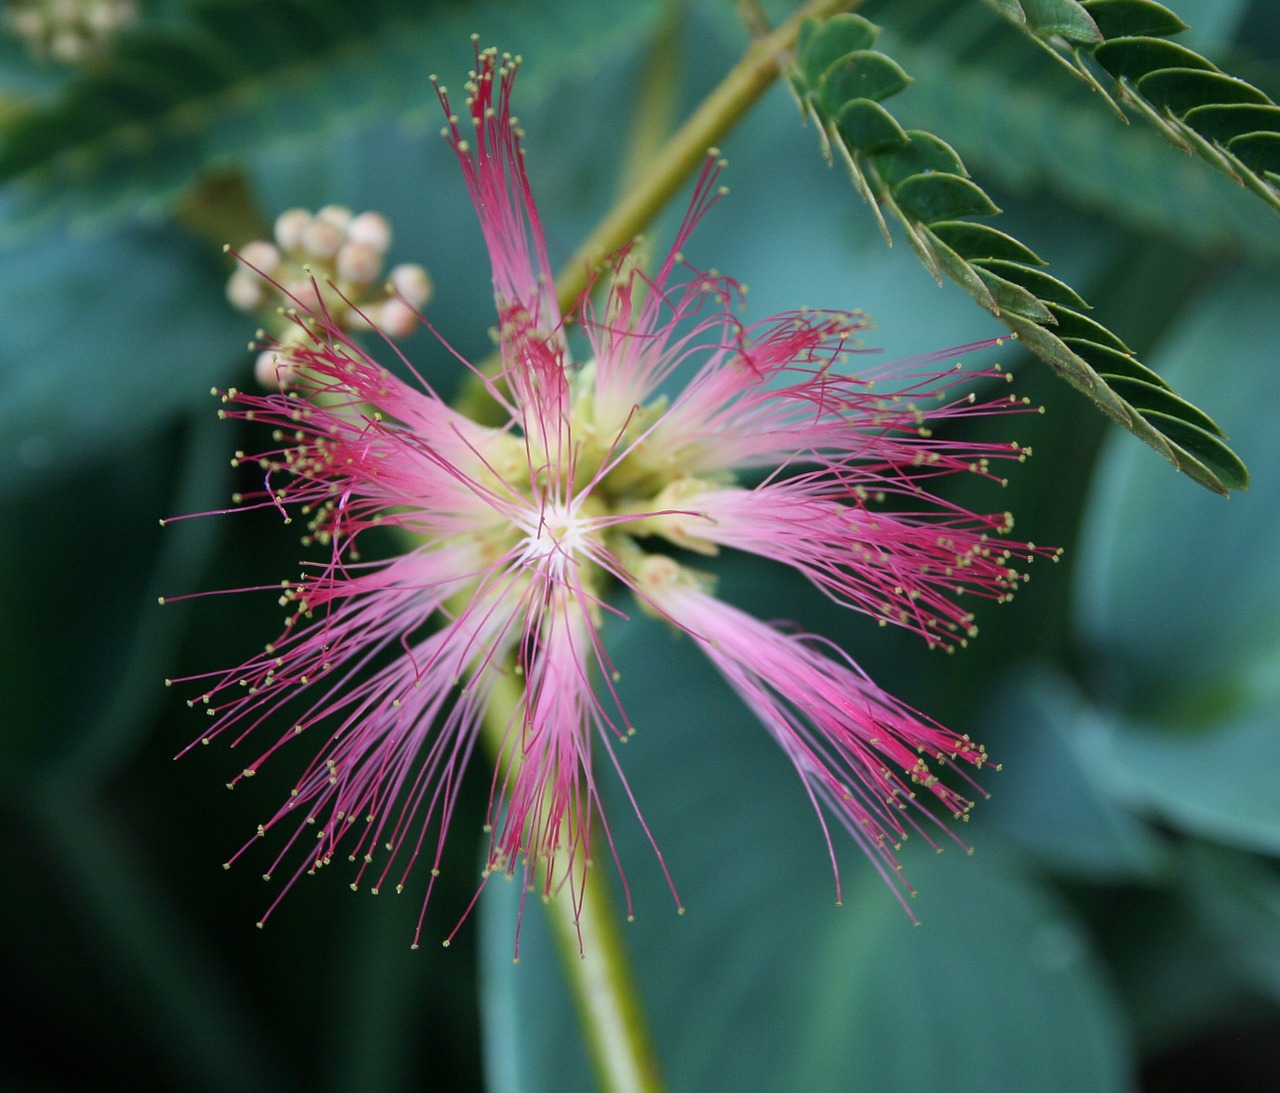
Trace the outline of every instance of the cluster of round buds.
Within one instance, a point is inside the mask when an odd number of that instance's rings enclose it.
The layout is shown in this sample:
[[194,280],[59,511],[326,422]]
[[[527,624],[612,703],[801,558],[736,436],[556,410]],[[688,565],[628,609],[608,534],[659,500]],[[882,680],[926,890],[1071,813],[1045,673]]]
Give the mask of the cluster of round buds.
[[4,7],[3,22],[5,28],[24,42],[29,52],[36,58],[71,65],[79,64],[104,55],[119,32],[137,19],[138,9],[134,0],[12,0]]
[[432,296],[432,282],[421,265],[401,263],[384,275],[384,259],[392,237],[387,219],[374,211],[354,215],[344,206],[330,205],[314,213],[296,207],[281,214],[274,224],[274,242],[255,240],[239,250],[240,263],[227,284],[227,297],[239,311],[263,313],[276,344],[259,355],[256,367],[257,379],[266,387],[277,387],[290,379],[289,349],[309,341],[308,329],[324,315],[329,324],[347,332],[375,328],[387,337],[405,338],[419,326],[419,310]]

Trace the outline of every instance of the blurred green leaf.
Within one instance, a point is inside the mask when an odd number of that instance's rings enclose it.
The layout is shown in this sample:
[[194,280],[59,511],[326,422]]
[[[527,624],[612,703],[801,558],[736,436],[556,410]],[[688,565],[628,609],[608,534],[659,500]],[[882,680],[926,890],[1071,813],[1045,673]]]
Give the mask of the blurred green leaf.
[[[1121,702],[1156,700],[1165,713],[1189,702],[1197,692],[1224,692],[1225,681],[1254,672],[1259,662],[1280,653],[1280,574],[1269,546],[1280,539],[1280,450],[1275,443],[1273,423],[1280,410],[1280,389],[1273,376],[1275,308],[1280,279],[1244,269],[1218,283],[1169,335],[1151,356],[1161,372],[1192,400],[1202,399],[1214,407],[1218,421],[1253,465],[1256,488],[1225,505],[1210,498],[1185,496],[1174,479],[1117,436],[1108,443],[1099,471],[1080,551],[1079,628],[1117,689],[1108,693]],[[1217,718],[1232,712],[1225,706],[1216,710]]]
[[1192,902],[1201,919],[1233,962],[1239,976],[1276,1000],[1280,1000],[1280,876],[1275,867],[1255,858],[1205,844],[1189,846],[1187,882]]
[[160,608],[157,596],[195,587],[221,528],[216,520],[196,520],[161,529],[161,516],[216,507],[227,499],[227,430],[211,411],[181,442],[147,434],[81,472],[43,476],[44,491],[8,499],[1,510],[7,533],[0,544],[0,581],[7,625],[0,634],[0,675],[8,711],[0,737],[1,775],[29,784],[53,775],[74,777],[81,785],[107,780],[141,738],[149,716],[164,698],[163,675],[183,620],[181,607]]
[[[912,906],[924,923],[916,930],[886,885],[838,829],[832,835],[845,862],[843,908],[834,908],[821,831],[793,771],[762,729],[691,649],[657,622],[637,619],[622,625],[611,649],[622,672],[623,699],[640,732],[619,754],[640,806],[670,866],[688,913],[678,918],[622,794],[612,793],[610,820],[637,902],[637,921],[624,927],[670,1089],[678,1091],[868,1088],[894,1093],[942,1084],[956,1092],[1010,1088],[1032,1073],[1044,1091],[1127,1089],[1131,1067],[1123,1027],[1104,975],[1073,917],[988,844],[974,856],[907,852],[903,868],[922,893]],[[539,905],[531,900],[524,917],[519,966],[510,963],[520,892],[496,883],[482,901],[482,977],[489,1080],[495,1092],[592,1089]]]
[[182,912],[127,827],[111,808],[97,805],[83,795],[42,793],[29,799],[28,809],[56,863],[55,873],[68,889],[67,899],[83,917],[78,927],[90,936],[93,955],[101,962],[113,991],[105,1003],[118,1007],[156,1049],[173,1087],[217,1093],[255,1093],[281,1089],[284,1081],[279,1064],[226,972]]
[[1000,21],[990,17],[968,31],[962,18],[925,18],[937,5],[931,0],[908,0],[884,7],[882,47],[917,79],[894,113],[904,125],[945,134],[982,178],[1019,190],[1046,189],[1073,205],[1095,211],[1112,221],[1207,252],[1226,250],[1273,261],[1280,257],[1280,220],[1260,215],[1255,198],[1176,151],[1145,125],[1124,125],[1056,76],[1055,66],[1016,65],[1002,42]]
[[[1263,1018],[1255,992],[1243,981],[1189,894],[1185,879],[1180,872],[1169,885],[1126,893],[1106,892],[1098,902],[1093,920],[1105,936],[1108,954],[1121,986],[1137,1040],[1149,1061],[1168,1052],[1188,1061],[1199,1058],[1198,1041],[1224,1028]],[[1181,855],[1177,864],[1185,869],[1187,855]]]
[[[1094,758],[1124,800],[1186,830],[1218,840],[1273,852],[1280,851],[1280,797],[1275,791],[1272,764],[1280,760],[1280,629],[1280,581],[1269,546],[1280,532],[1280,458],[1269,423],[1280,408],[1280,391],[1271,377],[1270,350],[1277,282],[1254,271],[1242,271],[1221,282],[1156,351],[1164,373],[1192,394],[1212,395],[1225,423],[1258,468],[1258,491],[1209,509],[1202,498],[1174,498],[1175,484],[1141,461],[1134,450],[1112,442],[1102,457],[1082,540],[1077,618],[1090,655],[1088,676],[1097,694],[1117,711],[1102,715],[1093,738]],[[1236,362],[1229,370],[1216,366],[1221,358]]]
[[1280,854],[1280,795],[1276,794],[1274,772],[1280,761],[1280,733],[1276,729],[1280,707],[1280,670],[1270,692],[1252,713],[1202,727],[1198,732],[1173,732],[1168,725],[1133,722],[1118,714],[1100,716],[1089,726],[1087,760],[1110,785],[1110,791],[1130,807],[1153,814],[1176,828],[1216,841],[1273,854]]
[[979,811],[978,842],[989,821],[1001,829],[1009,840],[1031,852],[1050,869],[1097,883],[1139,879],[1150,881],[1167,874],[1173,864],[1165,847],[1144,822],[1116,801],[1105,780],[1092,766],[1082,740],[1093,714],[1068,680],[1045,668],[1002,679],[990,689],[995,703],[988,719],[987,744],[1002,765],[1000,775],[989,783],[992,797]]
[[219,264],[195,241],[176,233],[129,230],[85,242],[54,233],[6,254],[0,273],[0,496],[37,489],[50,477],[85,462],[111,444],[131,442],[200,403],[214,409],[209,386],[227,381],[244,363],[254,320],[234,313],[225,301]]
[[577,0],[549,7],[533,22],[517,0],[494,0],[468,7],[428,0],[207,0],[190,8],[187,22],[153,28],[122,41],[109,65],[78,80],[53,103],[27,111],[0,126],[0,180],[21,199],[8,220],[11,229],[55,216],[93,223],[126,215],[159,215],[198,174],[265,145],[320,138],[363,118],[412,114],[435,106],[428,75],[438,68],[445,83],[460,85],[471,61],[465,44],[470,33],[537,58],[521,76],[522,102],[527,104],[553,80],[597,64],[612,43],[636,39],[656,16],[657,5]]

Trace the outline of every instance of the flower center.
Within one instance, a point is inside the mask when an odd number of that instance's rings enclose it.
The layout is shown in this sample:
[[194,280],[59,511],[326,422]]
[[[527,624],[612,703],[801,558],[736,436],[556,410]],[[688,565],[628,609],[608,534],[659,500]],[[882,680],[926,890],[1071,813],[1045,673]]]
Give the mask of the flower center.
[[566,563],[586,548],[591,532],[591,522],[582,512],[582,506],[577,500],[567,503],[545,504],[525,528],[525,537],[521,545],[523,558],[527,562],[546,559],[558,554]]

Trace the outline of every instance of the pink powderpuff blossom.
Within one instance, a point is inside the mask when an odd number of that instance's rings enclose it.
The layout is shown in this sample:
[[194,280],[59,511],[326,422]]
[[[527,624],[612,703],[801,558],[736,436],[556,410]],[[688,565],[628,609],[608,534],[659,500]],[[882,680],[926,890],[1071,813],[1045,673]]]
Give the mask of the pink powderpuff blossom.
[[[274,426],[276,447],[236,462],[262,468],[263,488],[238,501],[305,517],[324,558],[276,590],[288,612],[281,636],[237,669],[193,678],[212,723],[200,742],[228,736],[236,747],[283,719],[284,732],[232,782],[251,776],[277,749],[305,747],[312,757],[287,800],[258,831],[287,833],[269,872],[288,877],[270,912],[298,876],[344,856],[356,865],[353,887],[401,889],[418,858],[427,859],[429,899],[461,781],[487,717],[512,762],[495,764],[489,805],[487,867],[549,897],[562,888],[579,907],[582,874],[602,838],[617,863],[596,780],[600,757],[627,786],[614,746],[634,732],[618,699],[601,624],[635,609],[668,620],[702,650],[792,761],[820,815],[836,819],[901,891],[894,851],[910,829],[946,828],[925,799],[962,818],[971,799],[938,776],[986,761],[982,748],[887,695],[830,642],[760,621],[718,599],[703,565],[722,550],[745,551],[796,569],[834,601],[919,634],[933,647],[963,645],[974,624],[954,594],[1005,600],[1023,578],[1015,566],[1043,550],[998,538],[1012,525],[1008,514],[972,514],[934,496],[933,480],[963,473],[995,478],[994,463],[1026,457],[1020,446],[943,438],[935,430],[954,419],[1022,411],[1026,403],[1007,395],[980,401],[966,389],[999,369],[967,374],[936,362],[990,342],[854,375],[846,369],[865,321],[859,314],[799,310],[745,326],[734,314],[741,290],[730,278],[688,268],[679,252],[717,197],[721,160],[709,158],[669,254],[651,277],[626,255],[562,317],[510,103],[518,61],[484,50],[467,86],[465,122],[437,89],[492,261],[501,370],[482,380],[504,420],[483,426],[451,408],[419,375],[405,382],[356,345],[323,313],[306,317],[310,341],[288,347],[287,389],[274,394],[224,393],[225,414]],[[356,546],[372,527],[396,528],[406,546],[396,557],[364,561]],[[590,353],[571,360],[566,322],[577,323]]]

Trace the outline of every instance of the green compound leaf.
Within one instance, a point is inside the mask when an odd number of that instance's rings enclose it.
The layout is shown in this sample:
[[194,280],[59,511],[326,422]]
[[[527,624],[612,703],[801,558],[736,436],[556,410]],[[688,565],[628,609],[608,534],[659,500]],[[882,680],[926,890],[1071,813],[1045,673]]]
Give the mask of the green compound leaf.
[[832,115],[846,103],[856,99],[879,100],[900,92],[912,81],[894,61],[883,54],[868,50],[860,50],[845,55],[831,65],[824,73],[819,85],[822,103]]
[[1092,344],[1098,347],[1113,350],[1123,355],[1132,355],[1129,347],[1110,331],[1095,321],[1073,310],[1050,302],[1048,306],[1056,321],[1056,332],[1068,346],[1075,340]]
[[1197,429],[1206,434],[1221,437],[1223,432],[1212,419],[1177,395],[1162,383],[1156,384],[1134,378],[1103,373],[1109,384],[1114,390],[1145,415],[1158,414],[1168,421],[1177,421]]
[[898,123],[885,109],[869,99],[856,99],[842,106],[834,121],[844,146],[865,153],[882,152],[905,146],[910,139]]
[[1240,136],[1263,133],[1270,131],[1280,132],[1280,107],[1260,104],[1229,104],[1197,107],[1187,112],[1183,119],[1185,123],[1206,139],[1229,146],[1231,141]]
[[999,259],[984,259],[974,263],[1030,291],[1044,304],[1053,303],[1076,309],[1090,309],[1089,305],[1073,290],[1061,281],[1042,271],[1018,262]]
[[949,222],[936,222],[929,225],[930,232],[962,257],[971,261],[990,260],[1001,260],[1014,262],[1029,266],[1044,266],[1048,264],[1026,246],[1010,236],[986,224],[953,221]]
[[893,188],[893,197],[899,208],[913,220],[926,224],[953,219],[964,216],[988,216],[997,214],[1001,211],[976,184],[957,175],[941,172],[928,172],[909,176]]
[[1266,174],[1273,185],[1277,183],[1280,172],[1280,133],[1258,132],[1236,137],[1228,143],[1228,151],[1254,171]]
[[1169,387],[1162,378],[1136,360],[1127,349],[1118,350],[1113,347],[1085,338],[1069,337],[1060,330],[1056,332],[1068,348],[1083,359],[1101,375],[1121,376],[1158,386]]
[[549,7],[532,23],[517,0],[493,0],[470,7],[428,0],[204,0],[189,7],[182,22],[150,25],[123,40],[106,66],[73,79],[56,98],[0,119],[0,185],[15,198],[5,217],[10,231],[58,218],[94,228],[114,218],[164,215],[182,190],[203,173],[270,146],[320,139],[376,118],[412,117],[433,100],[428,76],[435,65],[446,72],[465,72],[468,34],[479,28],[491,42],[515,40],[539,59],[521,76],[523,102],[560,73],[601,63],[612,44],[635,37],[656,15],[651,5],[574,1]]
[[1021,286],[981,266],[974,265],[975,271],[987,287],[997,304],[996,313],[1024,317],[1038,324],[1051,323],[1053,318],[1052,314],[1042,302],[1033,293]]
[[1240,490],[1247,489],[1249,484],[1248,470],[1242,461],[1220,438],[1194,424],[1164,413],[1153,411],[1144,411],[1143,417],[1179,447],[1190,453],[1230,489]]
[[[877,39],[864,20],[847,17],[830,37],[821,28],[807,27],[801,38],[799,69],[792,79],[802,102],[847,164],[857,190],[873,209],[887,240],[891,240],[884,213],[898,220],[911,247],[934,276],[948,275],[1020,337],[1024,344],[1106,413],[1196,481],[1219,494],[1248,487],[1248,473],[1211,418],[1172,391],[1168,384],[1134,357],[1122,339],[1083,314],[1090,306],[1073,288],[1042,270],[1045,261],[1010,235],[967,218],[997,216],[1000,210],[969,174],[955,150],[942,139],[921,130],[901,128],[884,107],[869,98],[868,87],[880,92],[892,84],[855,79],[856,71],[901,73],[894,62],[872,65],[866,58],[876,55],[864,46],[827,63],[814,82],[813,71],[840,45]],[[1203,126],[1239,142],[1257,141],[1257,133],[1242,131],[1271,120],[1270,103],[1244,103],[1229,109],[1250,113],[1222,115],[1223,106],[1201,116]],[[1022,4],[1027,20],[1047,27],[1054,10],[1065,21],[1080,4]],[[1260,158],[1280,154],[1280,147],[1246,144],[1241,152]],[[1138,51],[1132,50],[1126,63],[1139,73]],[[895,91],[907,86],[907,76],[891,81]],[[1209,147],[1191,126],[1192,116],[1183,128]],[[1225,146],[1212,154],[1228,158],[1233,153]],[[852,97],[842,103],[839,92],[843,86]],[[1074,24],[1076,37],[1086,34],[1082,24]]]
[[1194,70],[1217,71],[1212,63],[1190,50],[1160,38],[1148,37],[1129,37],[1105,41],[1092,52],[1099,65],[1117,80],[1136,81],[1149,73],[1160,70]]
[[1131,36],[1169,36],[1188,29],[1187,25],[1175,14],[1161,5],[1150,0],[1083,0],[1082,7],[1086,9],[1105,38],[1113,38]]
[[988,0],[1001,14],[1011,21],[1020,24],[1026,23],[1026,14],[1019,0]]
[[1138,92],[1153,106],[1178,117],[1206,102],[1223,104],[1238,103],[1266,104],[1270,102],[1264,93],[1244,81],[1220,72],[1177,68],[1153,71],[1142,77],[1137,84]]
[[968,173],[956,152],[945,142],[934,135],[917,130],[906,130],[910,143],[903,148],[886,155],[878,156],[875,161],[877,176],[892,190],[908,177],[935,172],[953,175],[965,178]]
[[[1165,39],[1189,28],[1174,12],[1151,0],[1023,0],[1020,14],[1010,11],[1010,5],[988,0],[1001,14],[1103,96],[1123,119],[1128,117],[1117,103],[1126,104],[1177,146],[1196,155],[1280,211],[1280,179],[1274,178],[1280,159],[1280,109],[1265,93],[1244,81],[1220,72],[1212,62],[1187,48]],[[1093,39],[1067,22],[1068,9],[1078,9],[1098,34]]]
[[858,15],[839,14],[824,23],[811,22],[804,25],[797,44],[797,58],[805,82],[810,86],[817,87],[828,68],[847,54],[868,50],[874,45],[880,29]]
[[1026,16],[1025,26],[1040,39],[1058,37],[1068,42],[1081,45],[1093,45],[1101,42],[1104,36],[1085,6],[1075,0],[1020,0]]

